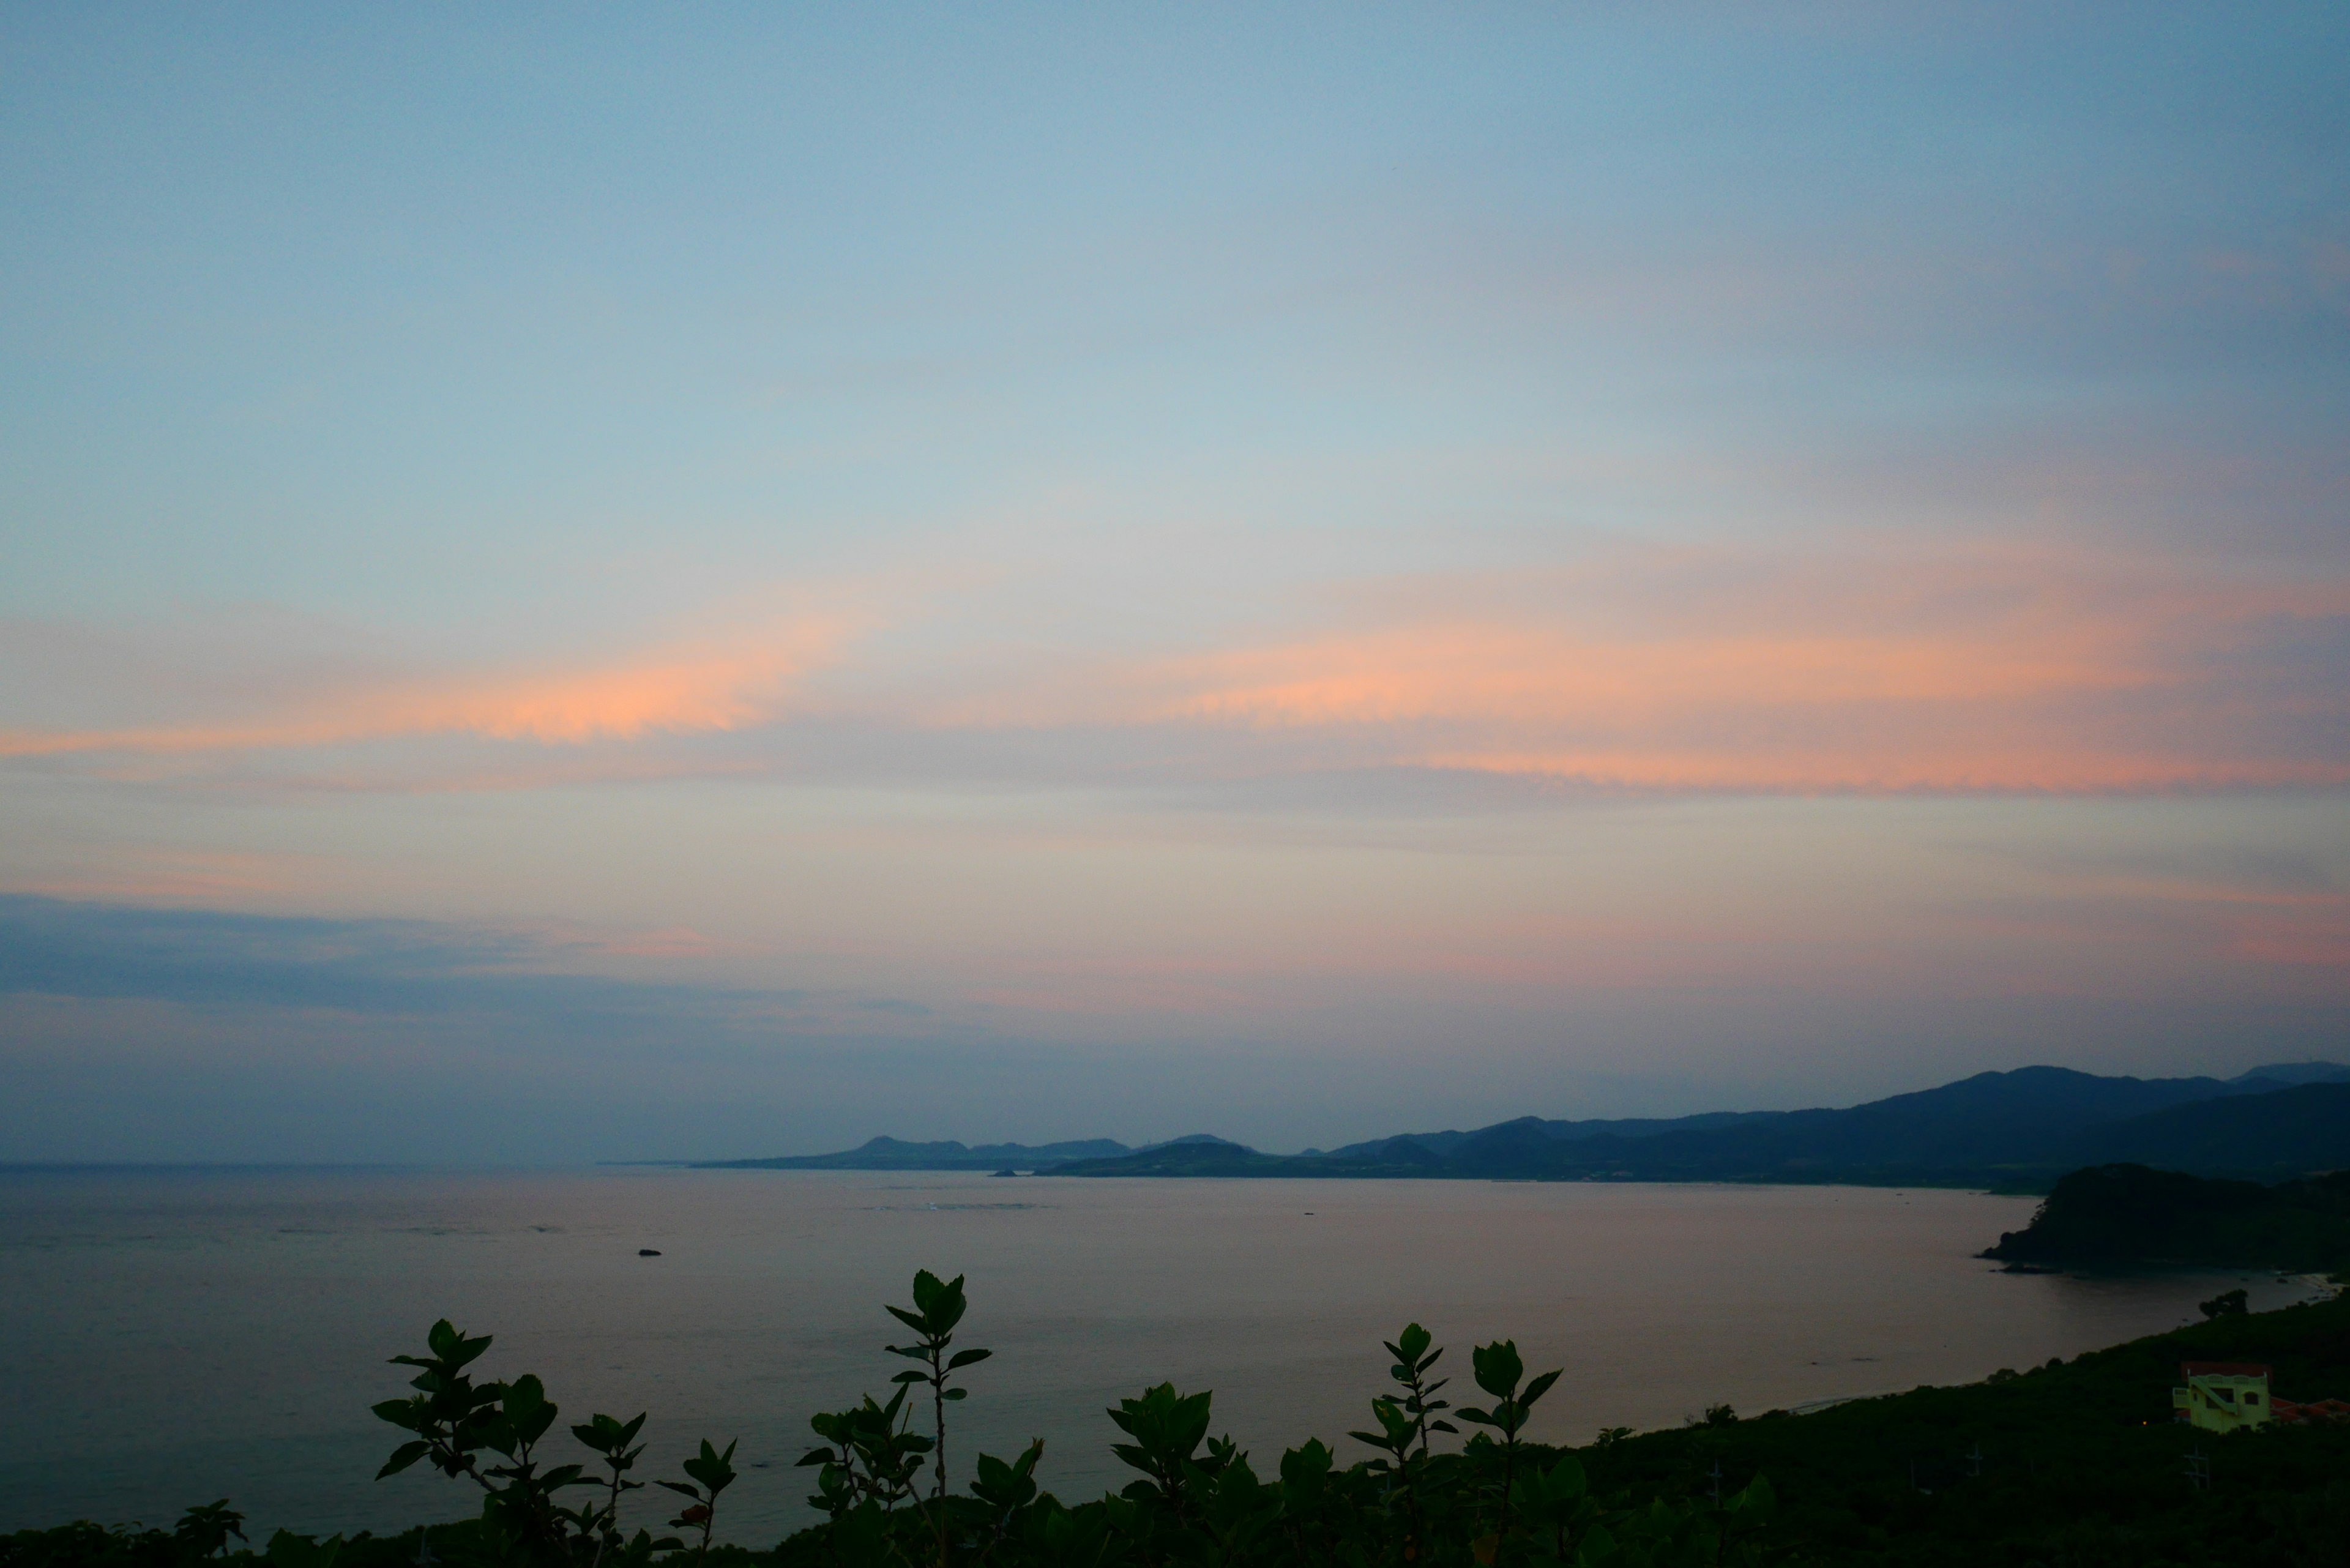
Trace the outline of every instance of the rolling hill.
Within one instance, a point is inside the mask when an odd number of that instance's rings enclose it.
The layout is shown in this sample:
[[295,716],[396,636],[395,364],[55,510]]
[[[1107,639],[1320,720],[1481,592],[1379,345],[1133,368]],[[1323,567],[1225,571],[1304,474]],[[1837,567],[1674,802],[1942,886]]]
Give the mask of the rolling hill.
[[1418,1178],[1863,1182],[1915,1185],[2040,1185],[2079,1167],[2127,1162],[2208,1175],[2278,1179],[2350,1166],[2350,1067],[2303,1063],[2257,1070],[2234,1079],[2107,1077],[2044,1065],[1980,1075],[1844,1109],[1711,1113],[1681,1118],[1563,1121],[1523,1116],[1471,1130],[1397,1135],[1294,1157],[1269,1154],[1202,1133],[1137,1149],[1107,1138],[1040,1145],[911,1143],[881,1137],[842,1153],[700,1163],[715,1168],[1026,1170],[1069,1176]]
[[1775,1180],[1930,1184],[2036,1184],[2080,1165],[2127,1160],[2209,1174],[2290,1174],[2350,1165],[2350,1085],[2316,1083],[2280,1087],[2274,1080],[2108,1078],[2053,1067],[2033,1067],[1968,1079],[1854,1107],[1706,1118],[1560,1136],[1555,1124],[1526,1116],[1463,1134],[1396,1137],[1348,1146],[1329,1155],[1281,1158],[1224,1146],[1075,1161],[1055,1168],[1062,1175],[1426,1177],[1505,1179]]

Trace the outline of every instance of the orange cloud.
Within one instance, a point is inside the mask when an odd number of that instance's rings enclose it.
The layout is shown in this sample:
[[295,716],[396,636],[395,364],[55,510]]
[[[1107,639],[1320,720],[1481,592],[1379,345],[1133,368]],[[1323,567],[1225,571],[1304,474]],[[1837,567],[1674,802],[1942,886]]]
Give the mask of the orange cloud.
[[[2350,618],[2350,583],[2236,581],[2160,564],[2012,549],[1797,560],[1698,552],[1631,557],[1602,566],[1542,575],[1395,584],[1355,607],[1350,618],[1381,624],[1157,664],[1128,674],[1108,714],[1124,722],[1319,733],[1364,741],[1383,764],[1563,779],[1658,790],[2098,792],[2350,784],[2350,758],[2312,744],[2311,708],[2340,712],[2324,678],[2265,651],[2282,629]],[[2314,698],[2279,701],[2267,683],[2297,675]]]
[[255,721],[89,731],[0,732],[0,757],[36,757],[109,753],[161,755],[310,748],[397,738],[459,734],[554,745],[635,739],[650,734],[734,730],[778,717],[794,688],[809,671],[831,659],[856,627],[846,618],[803,618],[729,644],[668,649],[590,669],[421,680],[348,691],[325,703]]
[[[954,781],[1246,780],[1345,772],[1461,773],[1660,793],[2131,793],[2350,785],[2349,578],[2262,577],[2178,560],[2020,545],[1962,545],[1890,540],[1797,550],[1742,547],[1627,550],[1570,568],[1394,578],[1298,596],[1272,633],[1149,657],[1104,655],[1076,632],[1023,619],[1018,650],[1005,652],[1003,607],[976,590],[928,595],[927,619],[848,666],[848,643],[871,623],[861,612],[807,615],[595,666],[401,681],[341,677],[331,700],[305,695],[255,719],[0,732],[0,758],[71,758],[120,778],[171,775],[194,755],[320,751],[358,742],[463,735],[529,744],[456,770],[436,751],[267,765],[269,786],[494,789],[691,774]],[[724,750],[661,746],[664,736],[773,731]],[[820,730],[809,681],[828,674]]]

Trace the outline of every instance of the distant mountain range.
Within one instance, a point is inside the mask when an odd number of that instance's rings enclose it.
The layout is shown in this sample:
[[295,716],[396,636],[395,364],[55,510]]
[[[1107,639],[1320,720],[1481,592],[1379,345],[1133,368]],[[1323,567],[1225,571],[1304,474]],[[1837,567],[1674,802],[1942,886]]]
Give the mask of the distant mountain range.
[[1708,1114],[1679,1118],[1564,1121],[1526,1116],[1472,1130],[1393,1135],[1323,1152],[1278,1157],[1203,1133],[1136,1149],[1106,1138],[1044,1145],[908,1143],[882,1137],[839,1154],[712,1162],[711,1168],[1014,1170],[1076,1176],[1320,1177],[1861,1182],[1924,1185],[2030,1184],[2085,1165],[2128,1162],[2204,1174],[2279,1178],[2350,1167],[2350,1066],[2314,1062],[2257,1068],[2232,1079],[2104,1077],[2046,1065],[1991,1074],[1845,1109]]
[[[1142,1151],[1115,1140],[1097,1138],[1031,1146],[1014,1142],[967,1146],[958,1141],[909,1142],[879,1136],[855,1149],[823,1155],[702,1162],[693,1162],[695,1168],[774,1168],[875,1170],[993,1170],[1004,1168],[1030,1171],[1081,1161],[1129,1157]],[[1193,1143],[1222,1143],[1208,1135],[1201,1134],[1144,1147],[1147,1151]]]

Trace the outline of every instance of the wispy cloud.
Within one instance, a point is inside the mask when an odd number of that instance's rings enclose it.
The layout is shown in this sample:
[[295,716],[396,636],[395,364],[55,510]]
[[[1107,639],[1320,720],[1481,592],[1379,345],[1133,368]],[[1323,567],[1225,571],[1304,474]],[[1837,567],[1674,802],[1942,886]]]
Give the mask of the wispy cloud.
[[898,1033],[924,1010],[892,999],[787,989],[761,989],[628,979],[598,972],[578,961],[619,956],[671,956],[703,943],[691,933],[666,931],[591,940],[576,931],[546,933],[518,927],[402,919],[291,917],[0,894],[0,993],[411,1016],[454,1014],[665,1019],[677,1027],[855,1034],[882,1019]]
[[0,757],[31,758],[114,753],[168,756],[323,748],[366,742],[454,735],[562,746],[654,735],[731,731],[779,719],[809,672],[834,659],[862,621],[847,614],[793,615],[746,635],[659,647],[574,668],[493,670],[466,675],[378,680],[258,718],[114,728],[0,731]]
[[[1623,548],[1569,566],[1307,583],[1268,604],[1260,638],[1218,606],[1196,607],[1214,642],[1112,653],[1087,642],[1097,630],[1040,618],[1007,655],[1003,609],[982,591],[893,617],[806,611],[731,639],[664,645],[572,667],[351,685],[240,720],[0,732],[0,754],[20,763],[350,788],[501,788],[697,776],[796,778],[945,787],[1221,785],[1314,792],[1311,779],[1473,778],[1647,793],[2005,793],[2095,794],[2340,786],[2350,782],[2350,579],[2258,575],[2182,559],[2013,543],[1951,544],[1876,537],[1794,545]],[[1186,624],[1178,603],[1157,624]]]
[[977,724],[1102,722],[1214,734],[1227,764],[1360,766],[1523,775],[1632,790],[1859,793],[1929,790],[2099,794],[2350,783],[2350,581],[2241,578],[2174,562],[2029,547],[1921,547],[1880,544],[1809,552],[1717,548],[1629,553],[1580,568],[1411,578],[1358,587],[1324,612],[1322,631],[1105,670],[1051,692],[1002,692],[954,718]]

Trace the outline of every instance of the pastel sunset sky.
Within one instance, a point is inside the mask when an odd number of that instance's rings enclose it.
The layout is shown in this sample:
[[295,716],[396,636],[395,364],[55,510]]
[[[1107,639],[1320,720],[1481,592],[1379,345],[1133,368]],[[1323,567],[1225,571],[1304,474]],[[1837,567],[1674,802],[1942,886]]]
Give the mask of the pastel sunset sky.
[[2163,1076],[2350,1053],[2350,13],[2341,6],[1967,5],[505,8],[283,5],[0,8],[0,1159],[560,1159],[815,1152],[872,1137],[1143,1140],[1205,1129],[1277,1149],[1501,1119],[1842,1104],[2030,1062]]

